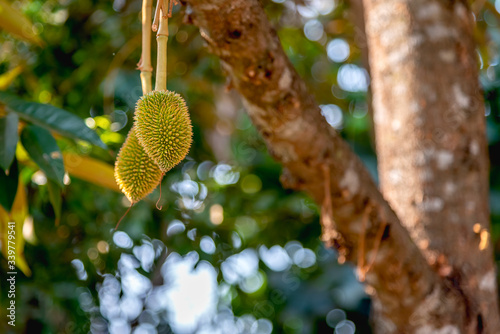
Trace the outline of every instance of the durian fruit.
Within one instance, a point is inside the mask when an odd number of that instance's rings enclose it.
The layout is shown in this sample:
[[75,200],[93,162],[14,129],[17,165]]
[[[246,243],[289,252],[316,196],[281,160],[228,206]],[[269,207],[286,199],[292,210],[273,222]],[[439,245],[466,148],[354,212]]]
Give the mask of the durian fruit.
[[184,100],[180,95],[170,91],[153,91],[143,95],[137,104],[135,114],[135,123],[137,137],[146,152],[158,165],[163,172],[166,172],[172,168],[184,159],[188,153],[192,140],[192,127],[191,122],[186,104]]
[[115,164],[115,178],[120,189],[125,194],[132,204],[138,202],[154,190],[162,180],[163,173],[158,166],[146,153],[138,141],[136,134],[135,127],[132,127],[125,142],[119,152]]

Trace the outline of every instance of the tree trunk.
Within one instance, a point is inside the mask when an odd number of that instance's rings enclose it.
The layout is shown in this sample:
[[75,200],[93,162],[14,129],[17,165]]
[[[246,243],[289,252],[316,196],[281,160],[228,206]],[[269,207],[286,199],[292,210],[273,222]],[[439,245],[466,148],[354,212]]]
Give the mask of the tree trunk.
[[473,39],[474,19],[465,1],[423,0],[364,0],[372,80],[373,102],[377,151],[382,192],[430,264],[443,279],[460,292],[466,307],[466,333],[498,333],[500,329],[497,301],[496,274],[490,243],[488,176],[488,161],[483,98],[479,84],[475,43]]
[[[364,278],[377,308],[379,333],[455,333],[470,332],[472,324],[477,327],[478,321],[474,316],[480,313],[483,326],[489,330],[495,326],[495,277],[491,260],[491,248],[480,252],[489,266],[487,271],[493,278],[482,279],[475,285],[494,292],[486,299],[474,299],[491,306],[491,313],[477,312],[466,289],[456,281],[430,265],[427,253],[423,254],[414,242],[406,228],[407,217],[400,214],[405,220],[405,227],[379,191],[360,161],[341,138],[323,119],[318,106],[282,50],[280,42],[258,0],[183,0],[186,6],[186,21],[197,25],[210,50],[219,57],[235,88],[240,94],[251,118],[266,142],[270,152],[284,166],[282,181],[285,186],[309,193],[322,207],[323,240],[329,245],[337,247],[341,259],[347,259],[357,265],[360,278]],[[364,1],[370,11],[386,3],[386,8],[379,11],[380,19],[390,26],[389,30],[399,35],[397,23],[405,18],[385,15],[392,12],[393,1],[372,1]],[[467,70],[477,88],[477,72],[473,61]],[[484,138],[477,142],[478,157],[485,156]],[[483,209],[480,223],[487,233],[487,209]],[[482,260],[467,258],[462,260],[465,269]],[[478,182],[484,182],[485,161],[477,165],[482,178]],[[477,128],[478,136],[484,136],[484,128]],[[373,25],[378,19],[374,16],[368,24]],[[423,89],[414,85],[405,89]],[[463,58],[465,50],[455,55]],[[485,184],[481,183],[481,192],[485,191]],[[374,107],[378,108],[381,103],[378,99]],[[370,38],[376,40],[373,32]],[[397,80],[391,83],[397,85]]]

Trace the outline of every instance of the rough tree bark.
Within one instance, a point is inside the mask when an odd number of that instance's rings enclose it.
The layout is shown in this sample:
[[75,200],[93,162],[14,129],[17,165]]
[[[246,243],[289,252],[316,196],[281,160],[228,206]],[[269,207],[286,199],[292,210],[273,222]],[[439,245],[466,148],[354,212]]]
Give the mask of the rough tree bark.
[[[323,208],[323,241],[339,250],[340,257],[356,263],[361,274],[366,274],[366,283],[378,308],[378,315],[383,321],[382,333],[470,333],[471,325],[469,298],[464,298],[464,292],[434,269],[411,238],[409,233],[384,199],[360,161],[341,138],[323,119],[318,106],[293,68],[283,51],[279,39],[271,26],[258,0],[185,0],[187,21],[198,26],[211,51],[219,57],[234,86],[242,96],[247,111],[266,142],[271,153],[283,166],[282,184],[293,189],[307,191]],[[486,221],[482,220],[481,225],[487,229]]]
[[497,300],[496,275],[489,233],[488,161],[483,97],[480,90],[476,46],[473,38],[474,20],[466,1],[432,0],[364,0],[372,79],[373,103],[377,151],[382,192],[432,267],[461,293],[466,306],[467,332],[498,333],[500,329]]

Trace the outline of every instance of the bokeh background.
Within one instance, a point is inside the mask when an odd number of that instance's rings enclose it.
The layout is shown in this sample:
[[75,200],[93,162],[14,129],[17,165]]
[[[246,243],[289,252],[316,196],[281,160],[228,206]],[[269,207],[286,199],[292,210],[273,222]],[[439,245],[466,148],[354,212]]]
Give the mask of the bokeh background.
[[[181,6],[177,6],[169,23],[168,64],[168,88],[185,96],[194,124],[194,144],[187,159],[167,174],[162,183],[161,211],[156,208],[159,190],[134,206],[115,232],[114,227],[130,205],[122,194],[71,176],[66,178],[59,226],[55,224],[57,213],[52,204],[46,175],[33,163],[20,163],[20,174],[26,186],[30,213],[23,226],[24,253],[31,275],[19,274],[17,278],[17,326],[8,327],[5,320],[7,262],[2,258],[0,332],[39,333],[245,333],[259,334],[282,333],[371,333],[369,322],[370,302],[351,265],[337,263],[336,252],[321,245],[318,207],[307,195],[283,189],[279,182],[281,167],[269,155],[265,145],[247,116],[236,93],[226,88],[226,81],[218,59],[208,53],[196,27],[184,24]],[[42,47],[20,40],[5,31],[0,33],[0,74],[18,72],[4,89],[26,100],[54,105],[81,117],[88,128],[95,130],[108,149],[57,136],[57,142],[62,151],[93,157],[112,166],[131,124],[135,104],[142,92],[136,65],[140,57],[140,0],[95,1],[85,0],[19,1],[10,3],[33,22],[32,31],[45,43]],[[338,130],[376,178],[376,158],[373,147],[369,101],[369,74],[361,11],[341,0],[262,0],[263,5],[278,33],[285,51],[319,103],[326,122]],[[476,7],[478,55],[484,92],[491,163],[491,188],[492,234],[497,261],[500,254],[500,85],[499,78],[500,4],[498,0]],[[26,155],[19,143],[17,159]]]

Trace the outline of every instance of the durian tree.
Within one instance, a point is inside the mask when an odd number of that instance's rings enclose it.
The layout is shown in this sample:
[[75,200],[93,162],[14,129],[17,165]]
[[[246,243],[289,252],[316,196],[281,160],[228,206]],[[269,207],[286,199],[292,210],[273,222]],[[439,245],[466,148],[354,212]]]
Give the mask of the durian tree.
[[[499,328],[496,263],[500,209],[498,88],[498,3],[488,1],[374,0],[327,1],[185,0],[180,3],[161,1],[80,2],[32,1],[0,2],[0,109],[0,229],[2,248],[2,292],[7,291],[6,274],[12,261],[18,267],[15,328],[2,321],[1,332],[122,333],[137,331],[168,333],[226,332],[231,333],[496,333]],[[17,235],[15,252],[8,253],[9,229]],[[157,32],[157,47],[151,36],[151,24]],[[203,294],[211,303],[200,307]],[[2,295],[2,309],[10,302]],[[187,270],[183,281],[176,273]]]
[[[379,191],[360,161],[338,135],[328,127],[320,115],[320,109],[289,62],[258,1],[233,1],[230,7],[223,1],[185,0],[189,7],[189,20],[201,28],[211,51],[219,56],[234,86],[241,94],[248,113],[260,131],[272,154],[284,167],[282,181],[286,187],[307,192],[322,206],[322,240],[339,251],[341,257],[356,263],[359,275],[371,292],[374,303],[375,330],[381,333],[495,333],[500,327],[496,282],[496,268],[490,248],[490,227],[485,109],[479,83],[478,66],[474,32],[475,18],[468,4],[461,1],[364,1],[365,27],[373,95],[373,116],[381,191]],[[214,11],[221,14],[214,18]]]

